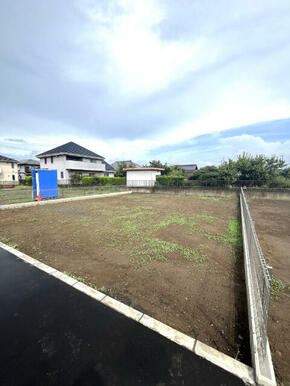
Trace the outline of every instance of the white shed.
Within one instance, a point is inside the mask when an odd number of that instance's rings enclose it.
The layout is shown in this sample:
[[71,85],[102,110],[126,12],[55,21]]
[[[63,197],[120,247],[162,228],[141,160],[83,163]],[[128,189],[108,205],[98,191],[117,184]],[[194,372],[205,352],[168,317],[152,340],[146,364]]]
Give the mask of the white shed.
[[156,176],[161,175],[161,171],[165,170],[163,168],[149,167],[141,167],[139,168],[125,168],[122,170],[126,171],[126,182],[127,186],[136,187],[147,187],[154,186],[156,181]]

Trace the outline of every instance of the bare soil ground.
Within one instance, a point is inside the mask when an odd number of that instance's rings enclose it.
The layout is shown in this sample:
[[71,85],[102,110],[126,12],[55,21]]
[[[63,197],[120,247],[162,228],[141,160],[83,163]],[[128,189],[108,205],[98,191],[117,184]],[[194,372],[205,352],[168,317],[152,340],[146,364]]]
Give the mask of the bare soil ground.
[[247,312],[238,206],[238,200],[221,197],[212,197],[183,195],[147,194],[132,194],[127,196],[100,199],[5,211],[0,212],[0,239],[28,254],[62,271],[69,272],[126,303],[187,334],[192,336],[229,355],[249,364],[249,350]]
[[270,315],[268,327],[268,333],[276,375],[279,382],[284,385],[290,385],[290,281],[290,201],[262,199],[256,199],[249,202],[250,211],[255,224],[256,231],[259,239],[264,256],[268,264],[273,267],[274,287],[270,307]]

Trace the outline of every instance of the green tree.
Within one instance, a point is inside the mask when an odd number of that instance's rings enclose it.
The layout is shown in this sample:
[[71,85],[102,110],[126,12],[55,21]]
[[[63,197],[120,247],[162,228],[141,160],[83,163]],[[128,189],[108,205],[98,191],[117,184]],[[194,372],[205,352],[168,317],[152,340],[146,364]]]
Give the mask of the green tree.
[[193,175],[188,178],[191,180],[211,180],[218,179],[219,177],[219,171],[217,167],[212,165],[210,166],[203,167],[196,171]]
[[210,166],[203,167],[196,171],[193,175],[189,177],[189,180],[198,180],[201,185],[204,185],[213,186],[217,185],[220,178],[220,175],[218,167],[212,165]]
[[164,165],[160,160],[152,160],[151,162],[150,160],[148,166],[151,167],[164,168],[164,171],[161,172],[162,175],[168,175],[170,172],[171,169],[166,162]]
[[290,179],[290,167],[286,167],[282,169],[280,173],[282,177],[283,176],[285,178],[286,178]]
[[180,177],[186,177],[186,174],[184,169],[179,166],[175,165],[170,167],[169,176]]
[[238,156],[236,163],[237,175],[237,179],[241,181],[246,180],[259,181],[258,185],[266,184],[279,175],[280,175],[281,171],[285,166],[285,161],[281,158],[275,157],[277,156],[267,157],[264,155],[258,155],[254,156],[244,153]]
[[122,170],[125,168],[133,168],[135,167],[133,163],[131,163],[128,165],[125,161],[121,161],[123,162],[120,162],[116,171],[115,176],[116,177],[126,177],[126,171]]
[[236,162],[230,159],[227,161],[223,161],[219,167],[218,168],[218,178],[220,181],[224,181],[230,183],[228,184],[232,184],[236,182],[237,180],[237,169]]

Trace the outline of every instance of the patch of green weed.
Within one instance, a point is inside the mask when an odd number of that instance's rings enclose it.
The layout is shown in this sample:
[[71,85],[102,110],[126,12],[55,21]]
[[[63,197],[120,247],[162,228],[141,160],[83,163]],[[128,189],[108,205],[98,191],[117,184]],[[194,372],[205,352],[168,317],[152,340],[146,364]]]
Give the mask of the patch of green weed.
[[169,254],[176,251],[180,248],[178,244],[172,242],[168,242],[154,238],[145,238],[142,245],[139,247],[134,247],[131,253],[131,256],[136,256],[140,258],[140,263],[145,264],[155,260],[167,260]]
[[97,290],[102,292],[107,295],[111,293],[111,290],[105,287],[106,286],[98,287],[96,285],[89,282],[83,278],[79,276],[78,276],[73,273],[69,271],[63,271],[63,273],[73,278],[78,281],[83,283]]
[[0,241],[5,244],[15,249],[18,249],[18,244],[13,242],[8,238],[6,237],[2,237],[4,238],[0,238]]
[[103,287],[98,287],[97,290],[107,295],[111,294],[111,290],[106,288],[105,286],[101,286]]
[[200,245],[197,249],[189,248],[184,248],[183,251],[183,255],[187,260],[194,261],[194,262],[199,264],[203,264],[207,258],[207,256],[204,252],[205,245],[201,244]]
[[40,255],[44,254],[43,253],[40,247],[34,246],[33,245],[32,250]]
[[63,273],[71,277],[80,282],[86,283],[85,279],[81,278],[83,277],[78,276],[73,273],[69,271],[63,271]]
[[278,279],[274,277],[272,277],[271,290],[271,295],[273,296],[277,296],[282,292],[284,291],[286,286],[285,285],[282,280]]

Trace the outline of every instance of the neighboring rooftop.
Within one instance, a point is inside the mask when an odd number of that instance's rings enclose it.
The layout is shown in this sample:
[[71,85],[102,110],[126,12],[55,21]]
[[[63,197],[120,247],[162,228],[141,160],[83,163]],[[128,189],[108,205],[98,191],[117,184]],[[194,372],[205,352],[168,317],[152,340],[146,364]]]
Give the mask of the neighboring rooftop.
[[177,164],[179,165],[174,165],[180,167],[186,171],[190,171],[197,170],[198,168],[196,164]]
[[164,168],[150,167],[140,167],[138,168],[125,168],[122,170],[127,171],[146,171],[150,170],[155,171],[162,171],[166,170]]
[[113,168],[116,170],[117,170],[120,164],[124,164],[127,166],[125,167],[130,167],[132,165],[135,167],[139,167],[141,166],[136,163],[135,163],[131,160],[127,160],[123,161],[116,161],[112,163]]
[[113,165],[111,165],[105,161],[102,162],[105,164],[105,169],[106,171],[115,172],[115,169],[111,166]]
[[39,166],[40,164],[41,163],[37,160],[29,159],[25,159],[27,160],[22,160],[17,163],[20,165],[34,165]]
[[69,142],[65,144],[57,147],[45,152],[41,153],[37,155],[38,158],[42,158],[47,156],[58,155],[66,154],[67,155],[76,155],[81,156],[98,159],[103,159],[105,158],[101,156],[77,144],[73,142]]
[[0,162],[13,162],[18,163],[18,161],[14,159],[4,156],[0,155]]

